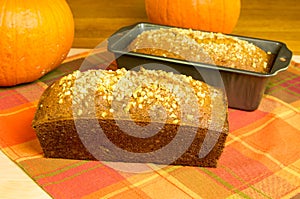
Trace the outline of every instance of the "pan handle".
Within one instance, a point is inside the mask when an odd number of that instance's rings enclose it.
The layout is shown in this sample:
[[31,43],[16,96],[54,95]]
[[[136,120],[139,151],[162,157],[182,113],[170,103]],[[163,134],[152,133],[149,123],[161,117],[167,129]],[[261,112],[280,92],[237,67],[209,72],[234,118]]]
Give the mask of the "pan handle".
[[278,43],[281,44],[281,47],[279,51],[275,60],[274,61],[272,69],[270,73],[273,76],[277,74],[278,72],[283,71],[287,69],[291,61],[292,57],[292,52],[287,48],[286,44],[282,43]]

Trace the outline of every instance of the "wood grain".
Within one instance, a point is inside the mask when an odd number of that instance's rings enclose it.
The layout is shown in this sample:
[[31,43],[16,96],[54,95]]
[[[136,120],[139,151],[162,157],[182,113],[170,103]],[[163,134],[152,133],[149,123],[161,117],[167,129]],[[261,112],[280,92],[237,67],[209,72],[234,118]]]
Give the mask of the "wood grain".
[[[142,0],[68,0],[75,19],[75,37],[73,45],[75,47],[86,47],[93,48],[106,39],[117,30],[122,27],[139,22],[147,22],[144,1]],[[293,52],[295,54],[300,54],[300,4],[299,0],[288,0],[284,1],[280,0],[241,0],[241,14],[237,25],[233,33],[234,34],[272,40],[280,41],[286,43]]]

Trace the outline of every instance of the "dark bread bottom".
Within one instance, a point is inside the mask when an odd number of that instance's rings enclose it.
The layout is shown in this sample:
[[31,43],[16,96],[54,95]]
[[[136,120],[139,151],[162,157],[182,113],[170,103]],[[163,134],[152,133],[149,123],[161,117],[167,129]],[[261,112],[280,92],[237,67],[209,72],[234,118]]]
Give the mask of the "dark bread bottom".
[[[188,126],[182,126],[171,124],[151,123],[151,128],[146,128],[145,123],[141,122],[136,123],[126,120],[120,120],[116,122],[115,120],[101,120],[82,119],[78,120],[60,120],[53,122],[45,123],[33,127],[38,131],[37,135],[44,153],[45,157],[52,158],[78,159],[83,160],[96,160],[116,162],[145,163],[167,164],[193,166],[212,167],[217,167],[217,162],[223,150],[227,135],[227,132],[218,132],[200,128]],[[141,134],[145,137],[132,135],[123,132],[119,125],[126,128],[126,132],[134,133],[137,125],[145,127]],[[206,156],[199,157],[199,150],[204,150]],[[225,129],[229,124],[225,122]],[[158,132],[151,136],[151,132]]]

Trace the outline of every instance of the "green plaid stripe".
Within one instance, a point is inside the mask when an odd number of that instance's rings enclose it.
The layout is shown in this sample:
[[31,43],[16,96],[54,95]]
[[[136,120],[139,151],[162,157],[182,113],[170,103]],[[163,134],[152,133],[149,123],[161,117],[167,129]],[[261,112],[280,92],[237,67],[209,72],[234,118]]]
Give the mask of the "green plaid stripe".
[[300,79],[299,75],[293,73],[288,71],[286,71],[280,73],[276,76],[270,78],[268,84],[267,84],[265,93],[271,95],[284,101],[288,103],[291,103],[295,101],[299,100],[300,94],[300,88],[299,90],[300,84]]

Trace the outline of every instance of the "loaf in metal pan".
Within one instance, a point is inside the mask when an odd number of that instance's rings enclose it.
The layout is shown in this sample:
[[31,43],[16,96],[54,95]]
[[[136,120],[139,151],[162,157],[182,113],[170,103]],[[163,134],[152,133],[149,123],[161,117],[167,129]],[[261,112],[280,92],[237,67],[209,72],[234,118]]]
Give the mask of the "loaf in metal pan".
[[268,73],[271,65],[271,62],[267,53],[257,46],[245,40],[242,40],[236,37],[219,33],[207,32],[196,30],[176,28],[159,28],[161,29],[156,29],[145,31],[138,35],[131,43],[128,47],[128,51],[158,56],[178,59],[209,64],[226,67],[262,73]]
[[76,71],[58,80],[46,89],[40,99],[32,125],[36,132],[45,156],[49,158],[57,158],[95,160],[117,162],[169,164],[194,166],[215,167],[224,147],[225,141],[228,134],[227,101],[223,91],[210,86],[205,83],[180,74],[142,68],[138,71],[128,71],[124,69],[119,69],[115,71],[101,70],[89,70],[84,72]]

